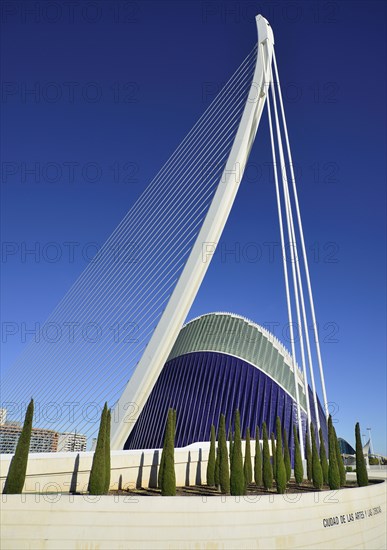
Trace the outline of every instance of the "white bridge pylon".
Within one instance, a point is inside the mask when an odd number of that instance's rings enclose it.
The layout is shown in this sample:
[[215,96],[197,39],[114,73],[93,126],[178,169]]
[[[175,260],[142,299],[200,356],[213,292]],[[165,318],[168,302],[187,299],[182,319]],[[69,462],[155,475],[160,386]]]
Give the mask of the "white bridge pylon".
[[[209,265],[209,261],[203,262],[203,245],[210,242],[215,244],[219,241],[240,185],[266,101],[267,101],[282,249],[287,303],[291,342],[299,434],[301,450],[304,456],[304,448],[299,389],[299,385],[304,386],[307,406],[307,419],[309,424],[311,418],[308,391],[308,367],[310,371],[315,415],[318,423],[319,419],[312,355],[312,347],[308,332],[307,311],[303,289],[302,268],[307,285],[309,307],[313,324],[315,351],[318,360],[325,412],[328,417],[328,408],[314,305],[292,160],[274,50],[274,39],[271,27],[264,17],[257,15],[256,20],[258,39],[257,56],[253,78],[238,129],[217,188],[201,228],[183,269],[161,317],[133,374],[114,408],[112,420],[111,445],[113,449],[122,449],[134,424],[127,413],[135,407],[137,416],[141,412],[159,376],[199,289]],[[298,369],[297,364],[293,313],[295,309],[300,346],[302,373]],[[291,188],[289,189],[284,149],[281,135],[280,118],[285,134],[286,152],[289,164]],[[292,285],[289,284],[288,264],[285,254],[287,239],[290,244]],[[297,230],[299,235],[303,259],[303,268],[299,262],[297,243]],[[296,212],[296,223],[293,217],[291,191]],[[284,207],[287,227],[283,223],[282,213]],[[278,150],[279,165],[275,162]],[[276,82],[273,82],[273,64]],[[277,89],[280,108],[277,107]],[[283,184],[280,190],[279,178]],[[272,119],[272,104],[274,113]]]

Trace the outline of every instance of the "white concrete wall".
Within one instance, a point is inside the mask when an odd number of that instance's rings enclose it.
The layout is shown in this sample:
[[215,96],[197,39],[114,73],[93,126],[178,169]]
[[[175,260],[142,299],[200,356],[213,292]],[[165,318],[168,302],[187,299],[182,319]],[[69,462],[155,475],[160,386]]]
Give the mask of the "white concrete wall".
[[[64,452],[62,453],[30,453],[28,462],[26,480],[23,492],[37,492],[85,492],[88,484],[93,452],[73,453]],[[147,450],[141,451],[111,451],[111,489],[141,487],[155,487],[157,478],[159,458],[161,457],[161,450]],[[193,444],[184,448],[175,448],[175,468],[177,485],[181,486],[205,483],[209,446],[208,442]],[[0,489],[2,492],[12,455],[0,455]],[[386,470],[377,466],[368,471],[370,478],[385,477]],[[356,479],[356,474],[347,472],[347,479]],[[251,440],[251,447],[252,457],[255,453],[255,442]],[[241,445],[243,456],[245,442]],[[306,476],[306,460],[304,467]]]
[[254,498],[240,497],[151,497],[130,495],[123,497],[104,496],[100,497],[61,495],[3,495],[1,510],[1,548],[5,550],[43,549],[47,550],[86,549],[189,549],[266,549],[384,549],[386,544],[386,482],[366,487],[317,493],[290,495],[266,495]]
[[[24,492],[53,492],[70,490],[79,492],[86,491],[92,462],[93,452],[75,453],[31,453],[29,457]],[[135,451],[111,451],[111,488],[115,489],[119,487],[126,488],[156,486],[159,459],[161,455],[161,450],[149,450]],[[209,447],[209,443],[196,443],[190,446],[175,450],[175,467],[177,486],[189,485],[205,482]],[[0,455],[0,486],[2,490],[5,481],[12,455]]]

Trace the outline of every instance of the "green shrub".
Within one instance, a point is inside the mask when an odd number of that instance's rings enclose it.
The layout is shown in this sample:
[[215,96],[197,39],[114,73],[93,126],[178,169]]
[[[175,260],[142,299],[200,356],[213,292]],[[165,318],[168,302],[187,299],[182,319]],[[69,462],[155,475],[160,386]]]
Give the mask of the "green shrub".
[[224,494],[228,494],[230,491],[230,482],[229,461],[227,445],[226,436],[225,420],[225,416],[222,414],[220,418],[219,439],[219,480],[221,492]]
[[3,491],[4,494],[18,494],[22,493],[25,481],[28,459],[32,429],[32,425],[34,409],[34,403],[32,398],[26,411],[23,427],[16,447],[14,456],[12,457],[8,472]]
[[357,421],[355,428],[356,450],[356,472],[357,482],[359,487],[366,486],[368,485],[368,477],[365,460],[363,452],[363,448],[361,440],[360,427],[359,423]]
[[339,468],[337,463],[336,444],[331,415],[329,415],[328,422],[328,431],[329,453],[329,457],[328,478],[329,486],[331,490],[336,490],[340,488],[340,475]]
[[105,403],[101,416],[98,436],[94,453],[93,458],[89,481],[89,493],[92,495],[101,495],[105,494],[106,490],[106,440],[107,408],[107,403]]
[[286,473],[286,478],[288,483],[291,477],[291,462],[289,449],[288,442],[288,437],[285,427],[283,431],[284,452],[284,461]]
[[323,483],[323,475],[322,468],[317,448],[316,441],[315,432],[313,424],[311,422],[310,426],[310,430],[312,443],[312,473],[313,485],[316,490],[321,490]]
[[231,495],[237,496],[240,495],[244,495],[246,491],[246,485],[245,481],[244,472],[242,450],[241,442],[240,423],[240,417],[239,410],[235,412],[234,432],[233,453],[231,473],[230,480],[230,487]]
[[259,428],[257,425],[256,429],[255,440],[255,447],[254,470],[254,479],[257,486],[260,487],[262,484],[262,455],[260,445],[260,441]]
[[176,496],[176,483],[174,459],[174,444],[176,420],[176,413],[173,409],[169,409],[165,434],[166,440],[165,445],[165,449],[163,449],[164,458],[163,463],[163,468],[161,480],[161,494],[164,496]]
[[346,466],[346,472],[352,472],[353,470],[352,466]]
[[328,462],[326,452],[325,444],[321,427],[320,427],[319,431],[320,447],[320,461],[322,470],[323,478],[323,483],[327,485],[328,483]]
[[246,433],[245,451],[244,468],[244,474],[245,480],[247,487],[252,481],[252,462],[251,453],[250,434],[250,430],[251,429],[247,428]]
[[286,489],[287,477],[282,449],[282,438],[280,418],[277,415],[276,424],[277,439],[276,448],[276,482],[277,492],[280,494],[284,494]]
[[215,428],[212,424],[211,429],[210,447],[208,460],[207,467],[207,485],[211,487],[215,485],[215,472],[216,450],[216,441]]
[[297,483],[300,484],[303,482],[303,466],[299,440],[298,438],[296,425],[294,423],[293,427],[294,443],[294,476]]
[[267,429],[264,421],[262,426],[263,436],[263,451],[262,455],[263,479],[263,485],[267,490],[272,488],[273,482],[273,472],[271,463],[269,447]]

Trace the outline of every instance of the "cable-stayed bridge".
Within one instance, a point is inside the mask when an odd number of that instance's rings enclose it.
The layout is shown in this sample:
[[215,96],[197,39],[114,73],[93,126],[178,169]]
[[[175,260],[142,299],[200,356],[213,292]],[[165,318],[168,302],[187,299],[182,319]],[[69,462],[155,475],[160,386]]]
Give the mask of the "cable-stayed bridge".
[[[112,448],[122,448],[126,438],[154,385],[191,307],[209,264],[202,259],[203,243],[218,242],[237,193],[264,108],[266,103],[270,131],[288,313],[296,394],[301,380],[307,386],[310,378],[314,403],[310,403],[306,392],[308,418],[311,406],[317,408],[315,369],[319,374],[326,415],[328,408],[313,298],[290,146],[275,54],[273,33],[269,24],[262,16],[257,16],[258,41],[233,74],[222,90],[128,212],[101,249],[63,298],[41,328],[41,337],[30,342],[2,381],[2,405],[11,413],[18,410],[33,397],[36,403],[36,425],[86,434],[90,439],[97,432],[100,408],[106,400],[113,407]],[[297,395],[300,442],[303,447],[299,395]],[[314,328],[314,339],[310,339],[307,327],[310,321]],[[285,248],[290,243],[291,263],[286,261]]]

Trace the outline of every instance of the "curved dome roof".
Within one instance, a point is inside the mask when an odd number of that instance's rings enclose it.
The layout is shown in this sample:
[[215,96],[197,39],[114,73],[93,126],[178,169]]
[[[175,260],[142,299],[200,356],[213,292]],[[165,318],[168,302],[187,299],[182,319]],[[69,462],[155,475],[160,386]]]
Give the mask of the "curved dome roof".
[[[273,379],[295,399],[295,386],[292,362],[290,353],[277,338],[266,329],[246,318],[232,313],[217,312],[203,315],[190,321],[182,328],[168,359],[168,361],[179,356],[200,351],[219,352],[241,358],[264,372]],[[302,373],[297,365],[297,376],[298,380],[301,406],[306,409],[304,385]]]

